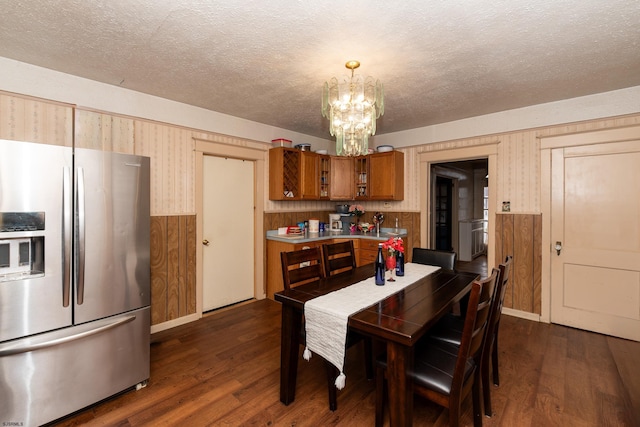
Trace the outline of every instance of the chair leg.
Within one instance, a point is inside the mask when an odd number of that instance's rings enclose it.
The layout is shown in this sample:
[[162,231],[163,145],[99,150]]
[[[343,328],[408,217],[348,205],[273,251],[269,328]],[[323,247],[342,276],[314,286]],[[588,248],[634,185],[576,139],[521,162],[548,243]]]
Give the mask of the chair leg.
[[375,412],[375,427],[382,427],[384,418],[384,397],[386,393],[385,388],[384,368],[378,367],[376,374],[376,389]]
[[[491,404],[491,399],[490,392],[491,394],[490,379],[490,373],[489,371],[490,367],[491,351],[487,351],[488,354],[483,354],[482,357],[480,371],[482,389],[482,393],[484,400],[484,411],[486,416],[489,417],[493,416]],[[488,336],[487,339],[491,339]]]
[[335,381],[339,373],[336,367],[331,363],[325,360],[326,374],[327,372],[328,387],[329,409],[334,412],[337,408],[337,390],[335,385]]
[[498,358],[498,339],[497,326],[496,328],[496,332],[492,349],[492,353],[491,357],[492,361],[493,377],[493,382],[495,386],[499,386],[499,381]]
[[374,376],[373,359],[373,347],[371,338],[365,337],[363,340],[364,347],[365,367],[367,380],[372,380]]
[[472,393],[473,407],[472,407],[474,419],[474,427],[482,427],[482,418],[481,389],[481,382],[478,374],[476,377],[472,386]]

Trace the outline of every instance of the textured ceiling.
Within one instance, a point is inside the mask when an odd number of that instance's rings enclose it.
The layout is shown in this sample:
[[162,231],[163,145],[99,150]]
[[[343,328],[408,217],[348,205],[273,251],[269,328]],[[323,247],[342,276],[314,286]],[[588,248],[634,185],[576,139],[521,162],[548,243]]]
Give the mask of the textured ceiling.
[[378,122],[378,135],[520,107],[640,85],[640,0],[407,0],[400,2],[369,0],[333,0],[315,1],[271,0],[267,2],[195,0],[82,0],[40,1],[0,0],[0,56],[111,84],[310,135],[329,139],[327,120],[320,113],[321,88],[325,80],[349,72],[343,67],[346,60],[355,59],[362,63],[358,73],[379,78],[385,86],[385,114]]

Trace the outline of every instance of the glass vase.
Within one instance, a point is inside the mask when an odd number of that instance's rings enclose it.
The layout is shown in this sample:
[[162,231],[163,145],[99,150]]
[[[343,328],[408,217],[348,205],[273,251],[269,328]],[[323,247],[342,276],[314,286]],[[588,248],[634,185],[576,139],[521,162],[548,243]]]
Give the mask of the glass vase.
[[386,259],[386,265],[387,269],[390,273],[390,277],[389,277],[388,281],[391,282],[395,281],[394,275],[395,276],[396,263],[396,259],[395,254],[390,254]]

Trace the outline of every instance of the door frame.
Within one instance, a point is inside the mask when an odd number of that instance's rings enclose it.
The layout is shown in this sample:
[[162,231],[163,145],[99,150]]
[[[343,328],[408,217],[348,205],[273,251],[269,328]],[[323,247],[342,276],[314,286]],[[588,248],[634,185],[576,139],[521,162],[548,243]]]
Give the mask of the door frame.
[[432,212],[429,205],[432,198],[431,168],[432,164],[452,162],[487,158],[488,163],[489,209],[487,255],[487,266],[495,266],[495,219],[497,200],[498,147],[501,141],[498,139],[481,144],[453,149],[447,148],[440,150],[419,153],[420,189],[420,247],[426,247],[432,239],[431,231]]
[[261,299],[266,298],[264,271],[265,248],[264,241],[264,209],[266,160],[267,152],[263,149],[232,145],[194,138],[195,144],[195,189],[196,221],[196,311],[201,318],[203,307],[203,252],[201,243],[203,238],[203,179],[204,155],[232,158],[254,162],[254,198],[255,202],[254,215],[254,258],[255,262],[254,279],[254,298]]
[[617,142],[640,139],[640,125],[621,128],[582,132],[548,137],[537,137],[540,141],[541,183],[542,244],[541,287],[541,313],[540,320],[547,323],[551,323],[551,258],[555,250],[552,246],[551,208],[552,182],[552,166],[551,161],[553,149],[578,146]]

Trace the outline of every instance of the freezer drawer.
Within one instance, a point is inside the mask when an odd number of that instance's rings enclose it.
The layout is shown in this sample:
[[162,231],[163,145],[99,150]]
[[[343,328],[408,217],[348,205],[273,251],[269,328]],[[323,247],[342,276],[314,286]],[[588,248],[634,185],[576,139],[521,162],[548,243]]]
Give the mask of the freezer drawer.
[[145,308],[93,322],[7,343],[0,345],[0,413],[4,423],[21,423],[15,425],[34,426],[44,424],[83,408],[147,380],[150,373],[150,307]]

